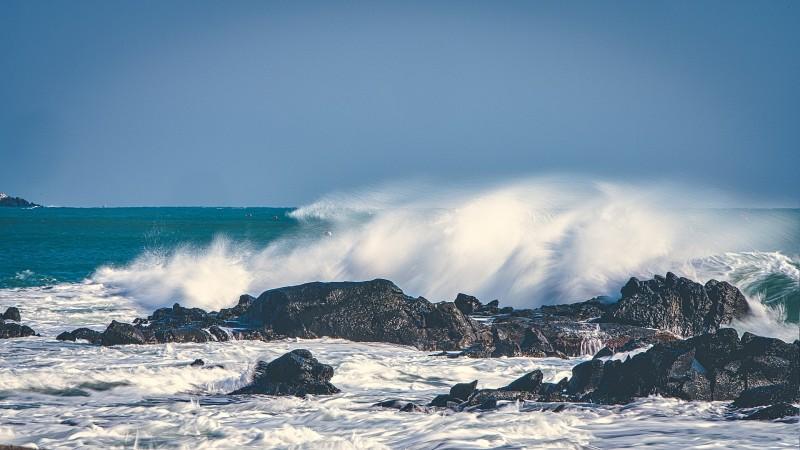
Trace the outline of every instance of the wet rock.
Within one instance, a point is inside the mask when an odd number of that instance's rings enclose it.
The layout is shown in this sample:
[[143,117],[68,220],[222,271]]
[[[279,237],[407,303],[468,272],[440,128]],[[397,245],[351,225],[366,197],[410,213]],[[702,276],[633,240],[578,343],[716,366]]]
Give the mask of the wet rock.
[[596,353],[593,357],[593,359],[597,359],[602,358],[609,357],[613,356],[614,352],[608,347],[604,347]]
[[2,316],[2,319],[7,321],[9,320],[19,322],[21,322],[21,316],[18,308],[14,307],[9,307],[4,313]]
[[200,359],[196,359],[189,365],[192,367],[201,367],[205,365],[205,364],[204,360]]
[[390,281],[379,279],[365,282],[310,283],[266,291],[254,301],[239,320],[243,325],[271,330],[277,334],[290,337],[313,338],[325,336],[344,338],[355,341],[384,342],[413,346],[422,350],[460,350],[489,337],[477,323],[467,317],[451,302],[434,304],[421,297],[415,298],[406,295]]
[[289,395],[303,397],[308,394],[319,395],[327,395],[340,392],[341,391],[329,382],[334,373],[333,369],[330,365],[322,364],[314,358],[310,351],[303,349],[296,349],[268,363],[260,360],[256,367],[252,383],[231,393],[232,395],[241,394],[261,394],[281,396]]
[[459,383],[451,387],[449,393],[449,397],[463,401],[469,398],[471,394],[475,391],[478,381],[479,380],[475,380],[469,383]]
[[102,334],[101,339],[102,346],[126,345],[131,344],[143,344],[147,343],[146,339],[140,330],[132,325],[114,321],[113,321]]
[[758,410],[750,414],[743,418],[745,420],[773,420],[788,417],[798,416],[800,413],[800,409],[786,402],[781,402]]
[[733,406],[739,408],[746,408],[774,404],[783,401],[789,401],[800,402],[800,389],[797,385],[785,384],[776,384],[756,387],[745,390],[734,400]]
[[572,368],[572,375],[567,386],[567,391],[572,394],[579,395],[592,391],[597,388],[604,373],[605,362],[598,359],[592,359],[592,360],[581,363]]
[[665,277],[656,276],[653,280],[641,281],[632,277],[621,290],[622,297],[615,306],[602,317],[602,322],[613,322],[668,331],[683,336],[692,336],[715,331],[723,324],[729,323],[734,319],[743,317],[749,313],[749,307],[745,298],[738,289],[728,283],[712,280],[703,285],[682,277],[678,277],[671,272]]
[[20,324],[15,322],[5,322],[0,319],[0,339],[24,337],[33,336],[37,333],[31,328],[25,325]]
[[448,407],[452,404],[457,404],[463,402],[463,399],[455,398],[448,394],[438,394],[427,406],[438,407]]
[[540,390],[542,384],[543,374],[540,370],[536,370],[522,376],[504,387],[500,388],[500,390],[509,391],[516,391],[538,393]]
[[463,314],[468,315],[472,314],[483,306],[481,302],[475,297],[461,293],[459,293],[456,298],[454,302],[456,306]]

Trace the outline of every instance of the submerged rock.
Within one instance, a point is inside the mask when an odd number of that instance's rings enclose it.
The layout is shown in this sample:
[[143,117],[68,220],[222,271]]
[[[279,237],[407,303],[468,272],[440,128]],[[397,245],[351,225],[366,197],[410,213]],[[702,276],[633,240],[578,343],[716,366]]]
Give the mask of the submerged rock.
[[327,395],[340,392],[341,391],[329,382],[335,372],[330,365],[322,364],[314,358],[310,351],[303,349],[296,349],[268,363],[260,360],[257,364],[251,384],[232,392],[231,395],[244,394],[261,394],[281,396],[297,396],[302,397],[308,394],[321,395]]
[[103,333],[86,328],[79,328],[70,332],[66,331],[59,334],[56,338],[57,340],[66,341],[86,340],[94,344],[101,344]]

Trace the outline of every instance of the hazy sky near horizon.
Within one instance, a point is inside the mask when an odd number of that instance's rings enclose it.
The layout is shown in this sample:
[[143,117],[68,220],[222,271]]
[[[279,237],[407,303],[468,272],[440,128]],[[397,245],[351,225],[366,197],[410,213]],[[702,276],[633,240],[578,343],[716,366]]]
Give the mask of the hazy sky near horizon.
[[62,205],[301,205],[329,192],[422,177],[442,184],[559,172],[624,181],[661,180],[722,189],[767,205],[799,206],[800,132],[800,2],[673,1],[563,2],[387,2],[25,1],[0,1],[0,190],[42,203]]

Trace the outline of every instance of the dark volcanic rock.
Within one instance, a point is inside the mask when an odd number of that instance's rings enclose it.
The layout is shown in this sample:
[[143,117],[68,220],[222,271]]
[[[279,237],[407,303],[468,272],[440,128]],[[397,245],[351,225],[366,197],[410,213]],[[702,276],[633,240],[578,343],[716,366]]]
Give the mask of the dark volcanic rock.
[[475,380],[469,383],[459,383],[451,387],[449,394],[450,397],[456,399],[465,400],[469,398],[471,394],[475,391],[478,381],[479,380]]
[[433,304],[423,298],[413,298],[406,295],[390,281],[378,279],[373,281],[361,282],[311,283],[266,291],[257,298],[240,318],[242,324],[270,330],[277,334],[291,337],[314,338],[325,336],[336,337],[357,341],[385,342],[413,346],[422,350],[456,350],[464,348],[488,336],[477,323],[467,317],[451,302]]
[[777,403],[783,401],[791,401],[800,402],[800,389],[799,385],[783,384],[760,386],[745,390],[733,401],[733,406],[740,408],[746,408],[767,405]]
[[500,390],[507,391],[516,391],[538,393],[542,385],[543,374],[539,369],[522,376],[504,387],[500,388]]
[[8,320],[16,321],[17,322],[21,322],[21,316],[18,308],[14,307],[9,307],[2,316],[2,319],[7,321]]
[[[773,384],[785,384],[796,390],[798,385],[798,365],[800,361],[800,347],[776,339],[760,337],[744,333],[741,342],[733,329],[721,329],[717,333],[701,335],[686,340],[660,344],[623,362],[617,361],[605,361],[599,381],[592,393],[592,400],[605,403],[624,403],[633,398],[656,394],[688,400],[732,400],[740,395],[745,389]],[[583,378],[584,363],[573,369],[573,377]],[[600,360],[592,360],[596,365]]]
[[456,306],[463,314],[468,315],[472,314],[483,306],[481,302],[475,297],[461,293],[459,293],[456,298],[454,302]]
[[596,353],[593,357],[593,359],[597,359],[607,357],[613,356],[614,352],[609,348],[608,347],[604,347]]
[[132,325],[113,321],[102,334],[101,339],[102,345],[107,346],[134,344],[144,344],[148,342],[140,330]]
[[13,322],[5,322],[0,319],[0,339],[10,338],[14,338],[32,336],[36,335],[35,331],[28,326]]
[[251,384],[235,391],[231,394],[261,394],[281,396],[289,395],[302,397],[308,394],[325,395],[341,392],[329,382],[334,373],[333,369],[330,365],[322,364],[314,358],[310,351],[303,349],[296,349],[268,363],[259,360]]
[[670,272],[666,277],[656,276],[653,280],[641,281],[632,277],[621,291],[622,297],[614,307],[604,315],[601,322],[613,322],[668,331],[683,336],[691,336],[715,331],[723,324],[730,323],[732,319],[744,317],[750,310],[745,298],[738,289],[728,283],[711,280],[705,286],[685,278],[679,277]]
[[189,365],[192,367],[201,367],[205,365],[205,362],[201,359],[196,359]]
[[800,409],[786,402],[781,402],[758,410],[750,414],[743,418],[745,420],[773,420],[785,417],[800,415]]

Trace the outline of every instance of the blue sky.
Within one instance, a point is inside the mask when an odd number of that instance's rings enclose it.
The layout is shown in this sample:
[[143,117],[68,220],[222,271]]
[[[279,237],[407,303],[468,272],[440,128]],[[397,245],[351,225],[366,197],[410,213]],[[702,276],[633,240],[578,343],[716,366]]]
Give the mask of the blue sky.
[[0,190],[50,205],[299,205],[331,191],[420,177],[443,183],[565,172],[625,181],[661,180],[726,190],[773,205],[797,206],[800,159],[800,3],[789,1],[755,2],[710,1],[630,2],[380,2],[26,1],[4,0],[0,7]]

